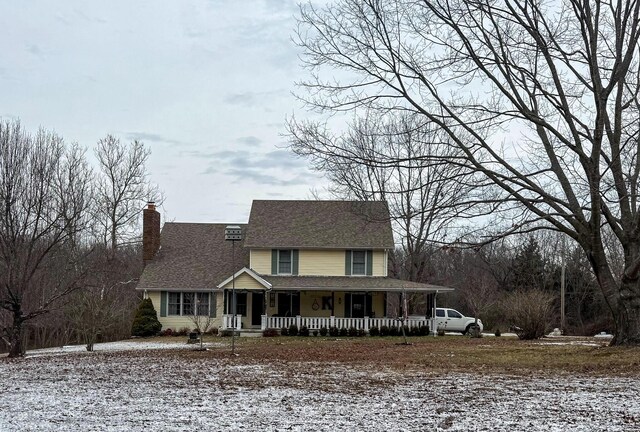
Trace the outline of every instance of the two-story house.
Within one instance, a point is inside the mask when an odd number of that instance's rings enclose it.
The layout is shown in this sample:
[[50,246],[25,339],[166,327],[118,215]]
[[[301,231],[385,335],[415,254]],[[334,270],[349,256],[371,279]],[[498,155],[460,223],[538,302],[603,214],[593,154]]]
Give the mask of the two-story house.
[[[311,328],[330,327],[355,327],[367,330],[373,325],[393,325],[398,310],[388,311],[388,296],[404,292],[421,292],[432,293],[450,291],[450,288],[393,279],[387,276],[389,253],[395,248],[387,204],[379,201],[358,202],[350,201],[283,201],[255,200],[247,224],[166,223],[160,233],[160,216],[152,205],[145,209],[143,235],[145,268],[137,288],[152,300],[164,328],[193,327],[191,318],[197,305],[198,312],[215,318],[218,327],[251,329],[280,328],[294,324]],[[242,231],[242,240],[234,243],[225,240],[225,228],[229,225],[238,225]],[[232,319],[232,290],[236,293],[236,323]],[[412,325],[424,324],[416,321]]]

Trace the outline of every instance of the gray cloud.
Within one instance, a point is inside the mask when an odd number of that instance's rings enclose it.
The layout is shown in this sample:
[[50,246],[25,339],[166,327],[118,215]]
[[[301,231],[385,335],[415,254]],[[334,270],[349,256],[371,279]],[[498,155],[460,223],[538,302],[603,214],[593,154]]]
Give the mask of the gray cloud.
[[263,141],[258,138],[254,136],[244,136],[246,137],[241,137],[236,139],[236,142],[243,145],[250,147],[256,147]]
[[234,183],[238,183],[244,180],[248,180],[262,185],[279,186],[293,186],[303,184],[306,182],[305,176],[299,174],[292,178],[286,179],[280,177],[255,170],[230,169],[225,173],[235,178]]
[[29,44],[26,48],[27,51],[31,54],[37,57],[42,57],[43,53],[42,49],[36,44]]
[[176,145],[184,145],[185,143],[181,141],[168,138],[162,136],[158,134],[153,133],[141,132],[127,132],[125,135],[128,140],[135,140],[146,141]]
[[269,101],[272,104],[274,98],[282,97],[288,95],[288,91],[283,89],[278,90],[261,92],[253,92],[235,93],[229,94],[224,97],[223,101],[228,104],[248,107],[252,107]]
[[246,181],[262,185],[277,186],[295,186],[307,183],[312,176],[306,169],[306,162],[302,159],[285,150],[276,150],[263,153],[258,153],[254,151],[238,150],[227,150],[213,153],[197,153],[197,157],[214,159],[213,161],[202,174],[222,174],[233,178],[233,183],[240,183]]

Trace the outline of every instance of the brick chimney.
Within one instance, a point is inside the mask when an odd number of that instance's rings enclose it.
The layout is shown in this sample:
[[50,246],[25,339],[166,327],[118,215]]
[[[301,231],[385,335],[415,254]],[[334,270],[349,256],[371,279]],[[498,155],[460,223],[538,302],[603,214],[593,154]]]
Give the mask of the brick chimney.
[[143,209],[143,264],[145,265],[153,259],[160,246],[160,214],[156,209],[155,202],[148,202],[147,208]]

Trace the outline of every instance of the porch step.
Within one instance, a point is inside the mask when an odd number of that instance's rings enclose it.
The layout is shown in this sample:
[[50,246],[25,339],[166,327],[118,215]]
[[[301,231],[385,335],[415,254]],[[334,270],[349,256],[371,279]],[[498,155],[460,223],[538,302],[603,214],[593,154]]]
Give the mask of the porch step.
[[240,333],[240,337],[262,337],[262,331],[260,330],[242,330]]

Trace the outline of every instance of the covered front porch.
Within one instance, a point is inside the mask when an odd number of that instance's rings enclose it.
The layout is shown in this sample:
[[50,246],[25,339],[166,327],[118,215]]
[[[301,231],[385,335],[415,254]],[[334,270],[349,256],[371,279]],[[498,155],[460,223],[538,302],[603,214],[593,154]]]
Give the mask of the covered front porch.
[[[299,328],[306,327],[311,330],[331,327],[363,330],[367,332],[373,327],[397,327],[402,324],[411,327],[429,326],[429,320],[424,317],[417,317],[401,321],[397,317],[403,315],[399,299],[403,293],[418,292],[432,295],[435,303],[435,295],[439,292],[453,291],[447,287],[403,281],[385,277],[342,277],[284,276],[258,275],[250,269],[244,268],[218,286],[223,292],[223,304],[222,329],[246,329],[263,330],[269,328],[281,329],[295,324]],[[235,323],[233,317],[234,310],[236,315]],[[395,303],[388,300],[395,299]]]

